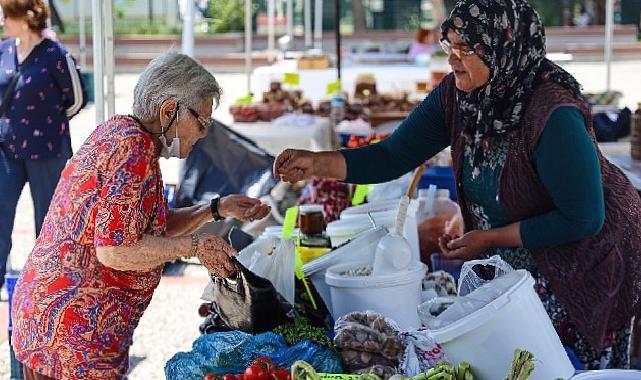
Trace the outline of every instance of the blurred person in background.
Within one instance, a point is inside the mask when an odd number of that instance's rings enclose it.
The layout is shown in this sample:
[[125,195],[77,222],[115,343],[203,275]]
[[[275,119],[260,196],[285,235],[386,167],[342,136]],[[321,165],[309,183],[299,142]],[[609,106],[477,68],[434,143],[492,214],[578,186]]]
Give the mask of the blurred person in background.
[[16,207],[24,185],[28,182],[34,207],[36,238],[40,231],[61,172],[72,153],[68,122],[86,103],[86,91],[83,85],[74,58],[58,43],[44,36],[49,12],[45,0],[0,0],[3,16],[4,33],[9,37],[0,43],[0,97],[2,101],[0,119],[0,205],[0,287],[3,283],[7,262],[12,245],[11,237],[14,223]]

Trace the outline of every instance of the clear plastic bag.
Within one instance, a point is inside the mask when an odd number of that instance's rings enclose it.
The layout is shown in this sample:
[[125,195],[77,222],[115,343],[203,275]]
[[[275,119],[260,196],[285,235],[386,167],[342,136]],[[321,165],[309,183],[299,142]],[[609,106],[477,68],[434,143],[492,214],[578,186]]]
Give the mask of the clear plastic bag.
[[415,331],[405,332],[401,335],[406,348],[399,367],[405,376],[416,376],[427,371],[439,363],[447,360],[446,356],[442,348],[429,334],[428,330],[421,329]]
[[262,238],[257,240],[238,254],[238,261],[255,274],[270,281],[274,287],[285,300],[293,305],[295,294],[295,243],[293,239]]
[[506,274],[513,272],[514,270],[508,263],[501,259],[497,254],[488,259],[482,260],[474,260],[464,263],[459,280],[458,289],[458,296],[465,296],[471,293],[485,284]]
[[[459,282],[459,297],[451,299],[441,297],[431,300],[419,305],[418,312],[423,325],[431,329],[437,329],[442,328],[465,317],[484,307],[502,295],[519,278],[514,276],[515,270],[497,255],[489,259],[469,261],[464,264]],[[441,309],[446,309],[439,313]]]

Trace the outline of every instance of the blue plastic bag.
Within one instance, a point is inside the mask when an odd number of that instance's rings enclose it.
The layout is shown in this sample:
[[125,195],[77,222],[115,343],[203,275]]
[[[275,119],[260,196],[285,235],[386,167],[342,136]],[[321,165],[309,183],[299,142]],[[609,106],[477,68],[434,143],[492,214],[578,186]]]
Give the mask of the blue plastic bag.
[[165,375],[167,379],[176,380],[201,380],[206,373],[225,374],[230,373],[235,374],[242,373],[245,369],[256,358],[262,356],[272,359],[278,367],[289,368],[296,360],[304,360],[311,364],[318,372],[329,373],[343,373],[340,361],[336,354],[332,351],[311,341],[303,341],[292,347],[288,347],[282,336],[269,332],[254,336],[240,331],[234,331],[204,335],[198,338],[192,345],[192,351],[178,353],[165,364]]

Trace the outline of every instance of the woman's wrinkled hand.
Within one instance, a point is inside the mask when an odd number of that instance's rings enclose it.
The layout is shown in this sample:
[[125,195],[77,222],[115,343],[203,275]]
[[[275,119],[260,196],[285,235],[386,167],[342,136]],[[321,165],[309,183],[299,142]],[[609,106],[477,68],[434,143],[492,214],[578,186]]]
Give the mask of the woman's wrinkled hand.
[[221,238],[217,236],[208,234],[204,234],[199,236],[197,256],[201,263],[211,272],[218,276],[226,278],[231,276],[238,269],[233,259],[237,254],[236,250],[229,245]]
[[303,180],[308,179],[314,175],[313,171],[314,165],[314,153],[309,151],[303,150],[286,149],[278,156],[274,162],[273,171],[275,177],[279,178],[283,181],[293,183]]
[[265,217],[270,213],[271,207],[265,204],[261,203],[261,201],[257,199],[240,195],[229,195],[220,199],[218,206],[219,214],[224,217],[232,217],[244,221],[251,221],[263,219]]
[[494,244],[489,231],[475,230],[467,233],[460,237],[456,237],[446,234],[439,238],[439,245],[445,257],[449,259],[454,259],[469,260],[477,258],[482,253],[492,248]]

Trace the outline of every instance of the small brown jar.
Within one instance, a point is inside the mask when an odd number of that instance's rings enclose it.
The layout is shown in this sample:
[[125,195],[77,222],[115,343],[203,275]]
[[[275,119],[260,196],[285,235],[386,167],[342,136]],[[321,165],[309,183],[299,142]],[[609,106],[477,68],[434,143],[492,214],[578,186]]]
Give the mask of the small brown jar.
[[322,205],[301,205],[299,208],[299,217],[298,222],[300,230],[303,235],[309,236],[322,235],[326,227],[324,212],[324,209]]

